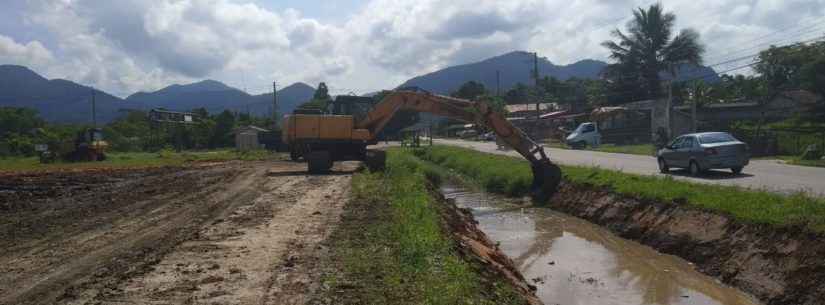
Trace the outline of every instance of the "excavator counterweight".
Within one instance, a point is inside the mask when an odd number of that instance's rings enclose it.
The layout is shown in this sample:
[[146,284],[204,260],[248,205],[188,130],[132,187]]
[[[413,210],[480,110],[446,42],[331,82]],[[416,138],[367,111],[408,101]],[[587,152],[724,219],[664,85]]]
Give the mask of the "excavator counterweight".
[[340,115],[314,114],[301,114],[289,116],[283,122],[283,142],[289,145],[291,155],[294,160],[303,159],[307,161],[310,172],[321,173],[329,170],[334,161],[355,160],[365,161],[371,169],[381,169],[385,158],[383,152],[373,152],[366,149],[367,145],[376,143],[377,136],[399,110],[409,110],[434,114],[472,123],[490,128],[499,138],[519,153],[530,162],[534,179],[531,190],[532,197],[541,201],[549,199],[556,192],[562,177],[560,168],[549,160],[542,146],[536,143],[521,130],[510,123],[502,114],[492,110],[486,103],[472,101],[416,91],[396,90],[388,94],[364,115],[357,118],[351,114]]

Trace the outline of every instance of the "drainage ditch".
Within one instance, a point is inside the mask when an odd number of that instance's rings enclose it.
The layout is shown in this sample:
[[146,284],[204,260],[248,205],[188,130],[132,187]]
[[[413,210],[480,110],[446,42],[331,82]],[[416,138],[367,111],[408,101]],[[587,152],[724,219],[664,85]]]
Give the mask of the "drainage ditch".
[[691,263],[674,256],[660,253],[649,247],[617,236],[608,230],[584,220],[544,208],[534,207],[524,201],[467,189],[455,183],[445,182],[440,189],[447,199],[454,200],[456,205],[471,211],[478,223],[478,227],[499,245],[500,249],[514,261],[516,266],[528,281],[537,288],[536,295],[546,304],[652,304],[753,305],[760,304],[754,298],[697,271]]

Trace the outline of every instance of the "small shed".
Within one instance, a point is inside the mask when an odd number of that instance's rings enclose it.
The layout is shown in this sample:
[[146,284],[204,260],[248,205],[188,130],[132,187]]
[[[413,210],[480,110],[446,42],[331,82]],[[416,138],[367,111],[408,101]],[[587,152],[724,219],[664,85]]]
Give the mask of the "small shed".
[[247,151],[251,150],[264,149],[264,145],[260,141],[260,137],[262,133],[268,133],[269,130],[259,127],[251,125],[246,126],[242,126],[235,129],[235,135],[236,149],[242,151]]

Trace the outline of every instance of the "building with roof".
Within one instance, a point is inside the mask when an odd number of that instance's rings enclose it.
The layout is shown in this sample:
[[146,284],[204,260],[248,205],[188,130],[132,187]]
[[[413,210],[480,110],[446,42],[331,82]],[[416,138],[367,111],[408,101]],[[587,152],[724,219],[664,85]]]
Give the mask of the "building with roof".
[[236,149],[240,151],[245,151],[262,149],[267,148],[261,142],[262,135],[270,132],[269,130],[259,127],[251,125],[238,127],[234,131],[235,137]]

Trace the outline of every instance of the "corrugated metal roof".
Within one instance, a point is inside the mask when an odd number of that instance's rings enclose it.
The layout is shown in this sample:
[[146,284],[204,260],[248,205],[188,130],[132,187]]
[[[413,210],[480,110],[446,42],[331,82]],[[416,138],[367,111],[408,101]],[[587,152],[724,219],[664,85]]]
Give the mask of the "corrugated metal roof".
[[[521,104],[507,105],[506,108],[508,112],[512,113],[517,112],[532,111],[536,111],[536,106],[535,102],[530,104]],[[539,110],[544,111],[554,109],[555,103],[539,103]]]

